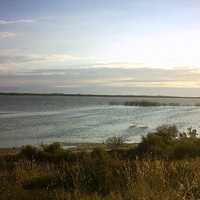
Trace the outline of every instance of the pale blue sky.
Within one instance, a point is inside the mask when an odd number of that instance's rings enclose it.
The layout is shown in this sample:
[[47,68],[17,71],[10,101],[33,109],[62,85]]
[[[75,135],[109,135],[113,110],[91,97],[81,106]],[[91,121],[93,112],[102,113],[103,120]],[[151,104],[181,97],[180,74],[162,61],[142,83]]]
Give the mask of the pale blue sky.
[[200,1],[172,0],[165,1],[151,0],[122,0],[61,0],[57,1],[49,0],[0,0],[0,91],[39,92],[91,93],[140,94],[154,94],[190,96],[200,96],[200,82],[199,78],[200,72],[200,60],[199,56],[200,48]]

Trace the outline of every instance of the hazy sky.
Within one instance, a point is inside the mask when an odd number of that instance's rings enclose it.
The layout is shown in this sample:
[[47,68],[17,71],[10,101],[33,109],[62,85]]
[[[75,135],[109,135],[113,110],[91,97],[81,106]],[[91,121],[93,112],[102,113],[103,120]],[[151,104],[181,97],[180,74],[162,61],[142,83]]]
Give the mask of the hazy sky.
[[51,0],[0,0],[0,91],[17,92],[54,92],[77,93],[120,94],[148,94],[192,96],[200,96],[200,0],[169,0],[165,1],[155,0],[62,0],[55,1]]

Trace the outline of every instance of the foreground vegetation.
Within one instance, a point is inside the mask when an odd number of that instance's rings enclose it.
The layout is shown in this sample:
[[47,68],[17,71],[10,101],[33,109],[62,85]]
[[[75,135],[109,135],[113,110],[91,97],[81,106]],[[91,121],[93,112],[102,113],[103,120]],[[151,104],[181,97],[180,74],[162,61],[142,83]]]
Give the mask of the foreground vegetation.
[[104,147],[95,148],[91,151],[84,150],[78,151],[64,150],[60,144],[56,143],[39,147],[25,146],[18,154],[0,155],[0,199],[5,200],[74,200],[114,200],[119,199],[132,200],[165,200],[200,199],[200,141],[196,130],[189,128],[187,132],[179,132],[176,126],[163,126],[158,128],[155,132],[149,134],[142,139],[141,143],[133,147],[127,148],[123,148],[123,138],[111,138],[107,140]]

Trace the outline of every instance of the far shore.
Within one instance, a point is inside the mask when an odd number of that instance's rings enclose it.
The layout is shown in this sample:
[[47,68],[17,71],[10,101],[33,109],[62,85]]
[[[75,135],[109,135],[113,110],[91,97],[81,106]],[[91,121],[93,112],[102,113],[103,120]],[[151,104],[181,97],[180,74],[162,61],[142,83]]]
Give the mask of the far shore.
[[176,96],[158,95],[127,95],[103,94],[80,94],[62,93],[28,93],[24,92],[26,93],[7,92],[0,92],[1,97],[2,96],[4,95],[11,96],[30,96],[72,96],[89,97],[133,97],[150,98],[182,98],[191,99],[189,98],[196,99],[200,99],[200,97],[198,96]]

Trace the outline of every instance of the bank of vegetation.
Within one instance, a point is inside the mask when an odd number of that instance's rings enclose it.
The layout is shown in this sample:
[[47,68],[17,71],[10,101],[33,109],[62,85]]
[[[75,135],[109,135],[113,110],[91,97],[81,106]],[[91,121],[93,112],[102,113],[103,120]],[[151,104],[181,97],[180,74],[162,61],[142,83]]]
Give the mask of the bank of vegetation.
[[180,104],[178,103],[163,103],[159,102],[145,101],[127,101],[123,102],[110,102],[110,105],[117,105],[132,106],[139,106],[143,107],[154,106],[180,106]]
[[185,132],[178,131],[177,127],[173,125],[166,125],[156,129],[153,133],[147,134],[138,145],[124,148],[123,144],[124,140],[122,137],[109,138],[106,142],[106,147],[99,147],[95,148],[91,151],[83,150],[80,151],[64,150],[61,144],[57,143],[37,147],[29,146],[23,147],[18,154],[0,155],[0,199],[5,200],[75,200],[119,200],[123,199],[128,200],[151,200],[167,200],[171,199],[176,200],[180,200],[184,199],[193,200],[200,198],[200,140],[195,129],[190,128]]

